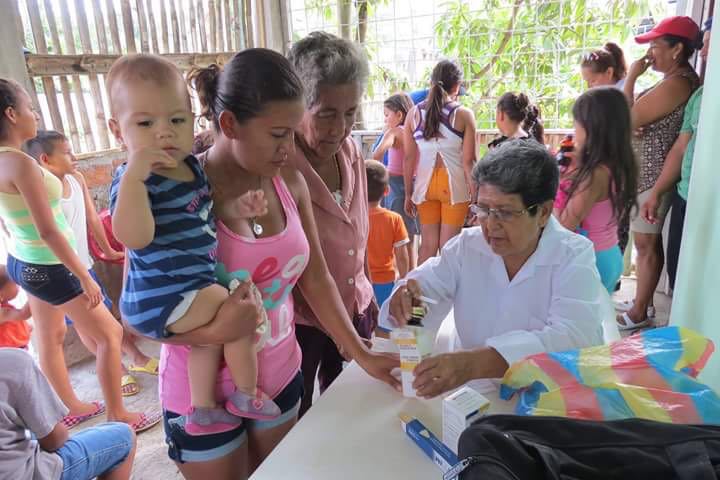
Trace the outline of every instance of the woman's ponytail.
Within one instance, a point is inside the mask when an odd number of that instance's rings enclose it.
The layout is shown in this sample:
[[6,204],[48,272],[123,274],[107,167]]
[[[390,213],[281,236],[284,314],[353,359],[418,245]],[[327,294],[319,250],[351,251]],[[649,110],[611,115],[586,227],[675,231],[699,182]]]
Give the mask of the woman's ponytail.
[[214,123],[215,127],[219,128],[217,117],[219,113],[215,107],[218,91],[219,79],[223,69],[218,64],[212,64],[204,68],[193,68],[187,75],[187,84],[196,91],[201,105],[201,109],[200,116]]
[[431,78],[431,87],[426,101],[427,107],[424,121],[423,132],[423,137],[427,140],[438,136],[442,110],[445,99],[445,94],[452,91],[462,80],[462,72],[459,66],[454,62],[447,60],[443,60],[437,64],[433,70]]

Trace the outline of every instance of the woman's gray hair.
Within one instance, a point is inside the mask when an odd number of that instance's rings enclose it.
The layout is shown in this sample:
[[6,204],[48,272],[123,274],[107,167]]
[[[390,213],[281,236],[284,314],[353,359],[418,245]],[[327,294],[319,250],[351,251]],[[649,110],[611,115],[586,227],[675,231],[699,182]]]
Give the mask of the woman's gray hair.
[[474,182],[479,185],[491,185],[505,194],[517,194],[521,196],[525,208],[544,203],[555,198],[557,192],[559,180],[559,168],[557,162],[544,146],[532,139],[515,139],[504,143],[488,152],[474,167],[472,171],[472,177]]
[[288,54],[288,58],[293,65],[305,88],[305,98],[308,109],[314,105],[318,97],[320,88],[324,86],[333,86],[351,84],[356,84],[363,92],[367,83],[369,72],[368,60],[362,48],[357,44],[328,33],[319,31],[310,33],[304,38],[295,43]]

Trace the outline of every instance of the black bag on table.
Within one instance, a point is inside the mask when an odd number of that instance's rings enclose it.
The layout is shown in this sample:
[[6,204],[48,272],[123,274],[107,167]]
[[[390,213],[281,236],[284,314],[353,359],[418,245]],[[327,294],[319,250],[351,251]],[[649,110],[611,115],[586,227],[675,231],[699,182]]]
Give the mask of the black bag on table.
[[510,415],[491,415],[477,421],[463,432],[459,441],[459,464],[445,474],[444,479],[449,480],[459,474],[459,480],[611,480],[720,480],[720,426],[690,425],[677,425],[638,419],[611,421],[592,421],[553,417],[534,417]]

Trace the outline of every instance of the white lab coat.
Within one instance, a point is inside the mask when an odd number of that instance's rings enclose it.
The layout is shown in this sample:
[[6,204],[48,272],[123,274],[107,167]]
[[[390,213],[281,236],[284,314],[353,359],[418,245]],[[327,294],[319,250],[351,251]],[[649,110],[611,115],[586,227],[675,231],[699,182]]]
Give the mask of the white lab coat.
[[[430,305],[424,324],[436,330],[453,309],[456,333],[455,349],[471,349],[488,346],[496,349],[510,364],[531,354],[580,348],[601,344],[603,340],[602,321],[612,310],[609,297],[601,283],[596,267],[593,245],[588,239],[567,230],[551,217],[541,236],[537,249],[510,282],[502,258],[495,254],[485,240],[480,227],[465,229],[446,244],[439,257],[432,258],[406,276],[418,281],[424,295],[439,301],[437,306]],[[389,299],[380,311],[380,325],[392,328],[395,320],[389,316]],[[398,282],[397,289],[405,282]]]

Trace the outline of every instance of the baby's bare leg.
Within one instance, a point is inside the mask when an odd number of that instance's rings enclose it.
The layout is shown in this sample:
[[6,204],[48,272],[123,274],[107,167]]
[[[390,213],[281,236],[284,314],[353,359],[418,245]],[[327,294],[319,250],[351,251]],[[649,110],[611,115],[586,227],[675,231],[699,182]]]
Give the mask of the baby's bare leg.
[[[191,404],[195,407],[201,407],[212,408],[216,407],[215,390],[216,378],[223,349],[223,345],[209,345],[205,346],[192,346],[189,357],[188,369],[191,397]],[[228,291],[220,285],[214,284],[199,291],[185,315],[167,327],[171,333],[181,334],[201,327],[213,321],[215,317],[219,312],[224,302],[228,297]]]
[[217,404],[215,396],[215,388],[220,361],[223,350],[223,345],[209,345],[205,346],[192,346],[188,360],[188,371],[191,400],[192,407],[216,408]]
[[255,396],[257,381],[257,358],[254,343],[254,333],[232,342],[224,345],[224,356],[232,378],[238,390],[243,392],[250,396]]

